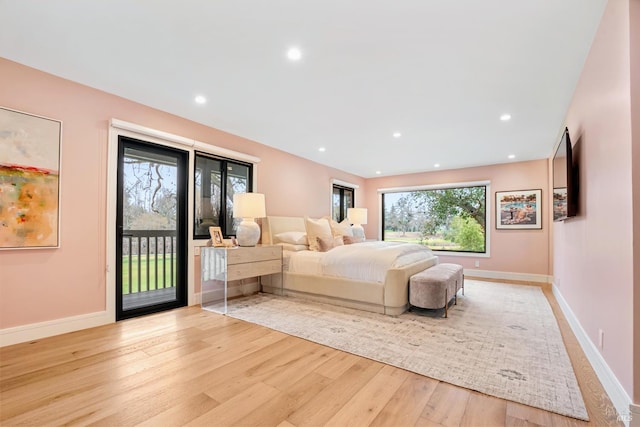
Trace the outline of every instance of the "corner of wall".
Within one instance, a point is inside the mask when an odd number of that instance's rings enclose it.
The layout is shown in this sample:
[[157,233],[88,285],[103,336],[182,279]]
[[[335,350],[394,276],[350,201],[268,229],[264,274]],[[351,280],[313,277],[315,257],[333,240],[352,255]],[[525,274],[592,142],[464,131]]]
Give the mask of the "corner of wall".
[[554,283],[552,287],[553,294],[581,347],[617,411],[618,419],[624,422],[628,427],[630,421],[633,417],[632,410],[632,401],[592,341],[591,341],[566,301]]

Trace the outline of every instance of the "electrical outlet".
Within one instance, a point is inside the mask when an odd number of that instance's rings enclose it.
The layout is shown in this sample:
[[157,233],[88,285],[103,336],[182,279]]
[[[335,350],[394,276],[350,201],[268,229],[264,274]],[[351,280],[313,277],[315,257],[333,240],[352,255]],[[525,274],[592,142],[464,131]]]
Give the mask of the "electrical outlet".
[[603,350],[604,338],[604,333],[602,329],[599,329],[599,347],[602,351]]
[[475,267],[480,267],[480,262],[481,261],[477,260],[475,262]]

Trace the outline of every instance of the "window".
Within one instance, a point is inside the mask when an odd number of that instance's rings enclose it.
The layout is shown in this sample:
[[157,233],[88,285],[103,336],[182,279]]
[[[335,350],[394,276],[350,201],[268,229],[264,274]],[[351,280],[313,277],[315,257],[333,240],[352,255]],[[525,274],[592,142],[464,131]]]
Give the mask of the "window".
[[235,235],[235,230],[237,225],[232,216],[233,210],[233,194],[252,191],[252,184],[253,164],[207,155],[206,153],[195,152],[194,197],[194,239],[210,239],[209,226],[218,226],[222,229],[224,236]]
[[383,240],[412,242],[425,245],[433,250],[454,252],[487,253],[487,245],[486,226],[489,222],[487,218],[487,203],[488,183],[473,185],[457,184],[453,186],[426,187],[404,191],[382,192],[383,222]]
[[332,209],[332,218],[339,223],[347,217],[347,208],[354,208],[354,188],[351,188],[339,185],[333,184]]

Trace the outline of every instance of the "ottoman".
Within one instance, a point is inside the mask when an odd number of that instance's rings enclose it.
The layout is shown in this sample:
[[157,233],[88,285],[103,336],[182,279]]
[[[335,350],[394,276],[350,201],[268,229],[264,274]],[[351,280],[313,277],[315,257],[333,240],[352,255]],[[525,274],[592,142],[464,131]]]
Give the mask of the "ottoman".
[[448,317],[448,304],[452,297],[457,305],[457,292],[461,289],[464,296],[464,278],[462,266],[456,264],[442,263],[426,269],[412,276],[409,283],[409,308],[414,307],[429,309],[445,309],[444,318]]

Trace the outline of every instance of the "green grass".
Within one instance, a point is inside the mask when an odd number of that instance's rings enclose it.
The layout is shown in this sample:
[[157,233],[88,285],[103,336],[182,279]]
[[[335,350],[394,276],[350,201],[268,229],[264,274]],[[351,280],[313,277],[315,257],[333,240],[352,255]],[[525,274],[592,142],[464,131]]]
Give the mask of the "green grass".
[[[165,273],[166,279],[166,283],[163,287],[163,279],[162,271],[164,259],[164,255],[158,255],[157,258],[158,277],[156,277],[156,255],[149,255],[148,260],[146,255],[123,256],[122,284],[123,288],[123,294],[135,293],[150,290],[161,289],[164,287],[171,287],[171,283],[176,284],[175,256],[169,253],[166,258]],[[172,282],[171,278],[171,261],[175,262],[174,263],[173,271],[174,277]],[[130,284],[129,267],[132,261],[131,282]],[[140,275],[138,275],[138,260],[140,257]],[[149,274],[147,277],[147,264],[149,267]]]
[[439,238],[432,238],[425,241],[422,240],[419,233],[407,233],[403,237],[401,233],[397,232],[385,231],[386,240],[410,243],[422,244],[434,250],[461,250],[460,246],[453,242]]

